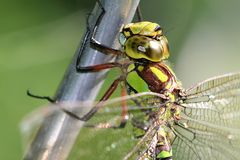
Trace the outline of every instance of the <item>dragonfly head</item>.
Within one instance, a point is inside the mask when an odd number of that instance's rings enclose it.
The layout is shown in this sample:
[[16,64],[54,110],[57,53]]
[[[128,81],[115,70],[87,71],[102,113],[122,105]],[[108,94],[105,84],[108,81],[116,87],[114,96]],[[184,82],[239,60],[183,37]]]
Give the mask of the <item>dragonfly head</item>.
[[144,21],[146,22],[142,22],[132,23],[128,24],[123,27],[120,33],[119,40],[124,49],[125,52],[127,56],[133,59],[138,60],[143,59],[154,62],[159,62],[169,57],[169,50],[167,38],[163,35],[163,32],[161,28],[157,23],[148,22]]

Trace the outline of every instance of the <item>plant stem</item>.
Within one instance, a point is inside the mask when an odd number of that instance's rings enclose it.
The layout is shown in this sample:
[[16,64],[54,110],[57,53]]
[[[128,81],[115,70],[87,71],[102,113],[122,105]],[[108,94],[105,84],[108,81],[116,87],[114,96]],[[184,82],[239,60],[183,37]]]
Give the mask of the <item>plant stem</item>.
[[[63,160],[67,158],[72,147],[83,124],[83,122],[79,121],[67,115],[63,112],[59,111],[45,118],[41,126],[26,153],[24,159],[29,160]],[[81,59],[80,64],[83,66],[89,66],[95,64],[100,64],[109,61],[110,57],[90,48],[89,44],[90,32],[86,32],[81,44],[68,68],[59,88],[56,93],[55,99],[59,102],[72,101],[70,102],[89,100],[94,100],[102,84],[106,74],[106,72],[94,73],[76,73],[76,62],[79,55],[81,55]],[[106,11],[106,12],[102,19],[97,31],[96,39],[107,46],[118,48],[117,38],[121,25],[131,22],[139,2],[139,0],[102,0],[101,2]],[[89,20],[90,28],[92,28],[101,11],[97,3],[94,9],[90,16]]]

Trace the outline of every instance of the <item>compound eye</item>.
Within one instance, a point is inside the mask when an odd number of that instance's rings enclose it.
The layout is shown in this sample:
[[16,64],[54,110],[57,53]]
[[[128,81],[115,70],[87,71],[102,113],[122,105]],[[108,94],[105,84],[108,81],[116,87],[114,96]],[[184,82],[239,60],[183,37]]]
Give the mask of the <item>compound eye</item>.
[[168,41],[166,37],[165,36],[161,36],[159,40],[163,49],[162,57],[163,55],[162,59],[167,59],[169,56],[169,50]]
[[154,41],[150,41],[149,44],[149,51],[148,55],[149,53],[149,59],[150,57],[152,61],[160,61],[162,59],[163,53],[163,49],[161,43],[158,41],[152,40]]
[[119,37],[119,41],[122,46],[125,44],[126,40],[126,38],[123,33],[120,33]]

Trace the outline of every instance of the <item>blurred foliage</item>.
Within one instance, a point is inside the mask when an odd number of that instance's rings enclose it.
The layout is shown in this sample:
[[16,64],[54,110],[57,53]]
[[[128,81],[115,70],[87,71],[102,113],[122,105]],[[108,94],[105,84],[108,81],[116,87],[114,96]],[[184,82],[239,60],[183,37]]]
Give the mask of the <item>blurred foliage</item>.
[[1,107],[1,132],[0,159],[20,159],[23,154],[20,135],[19,124],[24,115],[38,106],[47,102],[33,99],[26,96],[26,90],[29,89],[38,94],[43,95],[53,95],[56,90],[67,67],[79,43],[85,27],[85,16],[91,9],[95,2],[83,1],[32,1],[28,0],[20,1],[12,1],[1,1],[0,8],[1,21],[0,30],[0,74],[1,72],[0,85],[1,90],[0,93],[1,99],[0,103]]
[[[0,81],[1,129],[0,159],[20,159],[23,153],[21,145],[21,139],[18,125],[24,115],[40,105],[48,103],[46,102],[33,99],[26,96],[26,89],[30,89],[35,93],[42,95],[54,95],[58,85],[79,43],[85,29],[86,14],[90,12],[94,5],[94,1],[81,0],[55,0],[49,1],[45,0],[39,1],[21,0],[23,1],[11,0],[2,0],[0,3],[0,16],[1,21],[0,30],[0,70],[1,76]],[[240,33],[239,32],[240,23],[238,18],[240,2],[236,0],[225,1],[223,0],[185,0],[181,1],[175,0],[151,0],[153,1],[142,0],[141,4],[143,13],[144,19],[157,22],[161,24],[165,31],[170,43],[172,65],[184,84],[188,85],[199,80],[221,73],[239,70],[240,65],[239,60]],[[105,89],[116,75],[109,75],[108,81],[103,85]]]

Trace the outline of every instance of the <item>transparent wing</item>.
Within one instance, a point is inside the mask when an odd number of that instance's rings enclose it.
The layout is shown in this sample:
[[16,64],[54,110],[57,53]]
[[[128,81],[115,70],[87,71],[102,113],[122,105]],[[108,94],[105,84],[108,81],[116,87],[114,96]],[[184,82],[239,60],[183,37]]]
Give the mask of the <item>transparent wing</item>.
[[179,124],[174,126],[177,136],[173,144],[173,154],[176,160],[186,160],[190,159],[195,160],[203,160],[208,159],[215,160],[238,160],[240,157],[240,73],[236,73],[234,74],[229,74],[213,78],[200,83],[186,91],[186,99],[182,105],[184,108],[182,112],[182,118]]
[[[146,110],[155,108],[161,106],[161,104],[159,101],[159,95],[151,92],[146,92],[124,97],[112,99],[102,104],[103,106],[90,120],[85,123],[85,127],[82,128],[72,151],[70,155],[69,159],[105,159],[103,160],[112,159],[123,159],[129,152],[131,155],[129,159],[136,159],[131,157],[137,157],[141,150],[145,150],[151,140],[152,136],[151,135],[155,133],[154,130],[142,139],[142,137],[136,138],[134,132],[135,128],[132,124],[132,119],[137,119],[140,121],[144,118]],[[37,127],[45,117],[57,112],[63,108],[72,112],[80,117],[85,114],[93,107],[97,104],[96,103],[90,102],[80,102],[72,103],[66,102],[64,103],[54,104],[42,107],[28,115],[23,121],[21,125],[23,135],[26,137],[27,134],[29,136],[33,129]],[[128,105],[128,111],[129,121],[124,128],[115,129],[109,128],[109,125],[116,126],[119,124],[122,118],[121,113],[122,110],[121,103],[124,99]],[[145,105],[140,107],[135,105],[132,99],[137,99],[140,103]],[[158,99],[157,105],[153,105],[154,101],[156,101],[152,99]],[[138,143],[137,147],[134,146]]]
[[[133,160],[137,160],[141,159],[140,160],[144,158],[144,156],[149,148],[152,142],[153,140],[154,142],[154,138],[157,138],[157,132],[159,127],[155,125],[152,125],[146,133],[136,144],[132,150],[124,157],[124,160],[129,160],[129,159]],[[150,157],[150,155],[147,156]]]

